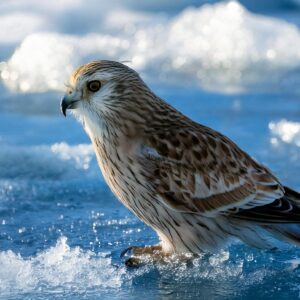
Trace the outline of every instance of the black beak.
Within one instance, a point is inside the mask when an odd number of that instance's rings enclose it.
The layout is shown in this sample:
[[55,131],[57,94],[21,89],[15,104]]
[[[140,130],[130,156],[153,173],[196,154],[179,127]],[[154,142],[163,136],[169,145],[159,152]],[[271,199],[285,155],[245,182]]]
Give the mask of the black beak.
[[65,95],[61,100],[61,110],[64,116],[66,117],[66,110],[68,109],[72,109],[76,108],[76,103],[80,100],[76,100],[72,99]]

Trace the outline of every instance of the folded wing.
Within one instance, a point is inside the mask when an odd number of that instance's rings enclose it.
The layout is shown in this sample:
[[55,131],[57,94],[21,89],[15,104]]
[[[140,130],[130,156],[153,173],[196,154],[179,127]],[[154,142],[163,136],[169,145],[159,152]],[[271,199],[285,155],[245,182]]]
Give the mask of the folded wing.
[[208,128],[197,125],[193,127],[170,130],[162,130],[155,134],[149,135],[145,146],[158,155],[152,156],[145,155],[147,170],[154,183],[158,199],[165,205],[177,211],[204,215],[210,217],[220,214],[225,214],[233,217],[261,222],[287,222],[287,218],[299,219],[300,210],[295,203],[289,196],[285,196],[285,189],[274,175],[266,168],[256,162],[227,138]]

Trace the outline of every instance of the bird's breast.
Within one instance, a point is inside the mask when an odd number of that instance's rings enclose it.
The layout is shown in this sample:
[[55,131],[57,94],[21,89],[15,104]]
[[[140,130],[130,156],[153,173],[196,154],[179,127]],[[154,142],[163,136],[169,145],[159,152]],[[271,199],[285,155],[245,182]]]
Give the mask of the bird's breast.
[[[141,149],[137,146],[127,146],[126,149],[116,144],[110,144],[94,139],[93,143],[95,148],[97,159],[104,178],[112,191],[115,195],[125,206],[131,210],[141,218],[144,219],[144,212],[150,204],[149,202],[154,201],[153,196],[153,188],[151,180],[147,176],[145,168],[140,162]],[[144,149],[141,151],[147,151],[150,149]]]

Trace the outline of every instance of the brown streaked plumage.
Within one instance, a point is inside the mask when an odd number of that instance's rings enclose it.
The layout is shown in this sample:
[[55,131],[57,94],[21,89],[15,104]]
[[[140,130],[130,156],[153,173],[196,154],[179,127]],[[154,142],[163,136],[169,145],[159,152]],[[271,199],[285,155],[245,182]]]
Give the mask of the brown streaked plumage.
[[[182,114],[154,94],[145,84],[136,72],[123,64],[111,61],[96,61],[79,67],[70,78],[70,87],[62,102],[62,110],[71,109],[82,123],[94,146],[98,161],[104,177],[111,189],[119,200],[142,220],[157,232],[161,240],[161,244],[155,247],[145,248],[144,252],[159,251],[163,254],[188,252],[195,253],[213,250],[231,238],[237,238],[250,245],[261,248],[273,248],[273,238],[281,239],[300,245],[300,239],[300,194],[282,185],[279,181],[267,168],[255,161],[228,138],[210,128],[198,124]],[[92,81],[100,81],[102,87],[94,92],[88,89]],[[134,253],[144,253],[141,248]]]

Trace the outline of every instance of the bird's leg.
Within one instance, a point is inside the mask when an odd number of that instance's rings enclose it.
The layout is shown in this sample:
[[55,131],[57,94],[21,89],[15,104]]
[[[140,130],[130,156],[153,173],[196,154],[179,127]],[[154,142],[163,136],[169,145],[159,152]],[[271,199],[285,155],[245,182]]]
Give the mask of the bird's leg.
[[150,262],[167,263],[173,260],[176,260],[180,262],[188,265],[192,265],[193,260],[199,257],[199,255],[190,253],[191,254],[185,253],[178,254],[172,253],[167,253],[163,252],[162,247],[160,244],[157,245],[141,247],[132,246],[124,250],[121,254],[121,258],[125,256],[130,252],[132,255],[125,261],[125,265],[129,267],[139,267],[145,263]]
[[133,252],[131,253],[135,256],[138,256],[146,254],[154,254],[158,253],[162,251],[162,248],[160,244],[157,245],[141,247],[131,246],[127,248],[123,251],[122,252],[120,256],[121,258],[125,256],[128,252]]
[[153,262],[153,260],[158,261],[164,259],[162,258],[169,255],[162,252],[162,246],[159,244],[156,245],[151,246],[139,247],[133,246],[129,247],[123,251],[122,252],[120,256],[121,258],[128,254],[127,253],[131,252],[133,254],[125,261],[125,265],[131,267],[136,267],[142,264],[143,263],[142,258],[142,256],[149,257]]

